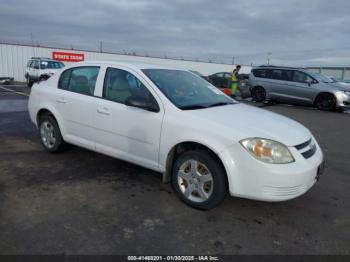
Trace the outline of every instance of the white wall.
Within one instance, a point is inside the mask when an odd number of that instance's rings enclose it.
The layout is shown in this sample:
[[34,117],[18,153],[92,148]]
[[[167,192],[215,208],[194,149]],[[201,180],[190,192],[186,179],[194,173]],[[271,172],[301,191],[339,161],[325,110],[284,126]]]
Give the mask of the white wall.
[[[16,81],[25,81],[24,77],[26,64],[29,59],[34,56],[39,57],[52,57],[52,52],[57,51],[73,53],[85,53],[85,61],[92,60],[128,61],[135,61],[177,67],[190,70],[195,70],[205,75],[212,74],[218,72],[231,72],[235,66],[231,65],[219,64],[179,60],[155,58],[134,56],[113,54],[93,52],[47,48],[5,44],[0,44],[0,77],[5,76],[14,77]],[[242,73],[249,73],[251,68],[243,66],[241,72]]]

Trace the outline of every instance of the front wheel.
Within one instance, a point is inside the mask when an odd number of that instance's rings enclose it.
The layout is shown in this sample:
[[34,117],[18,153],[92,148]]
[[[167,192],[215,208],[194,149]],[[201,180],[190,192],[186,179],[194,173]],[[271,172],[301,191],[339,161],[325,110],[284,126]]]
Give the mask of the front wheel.
[[187,204],[192,207],[199,209],[207,210],[215,207],[224,199],[227,193],[227,183],[226,174],[222,166],[209,152],[201,150],[194,150],[192,151],[188,151],[180,155],[176,160],[173,168],[172,177],[172,185],[175,192],[180,199]]
[[320,110],[328,111],[332,111],[335,109],[336,105],[336,101],[335,97],[331,94],[329,94],[325,93],[318,96],[316,100],[316,107]]
[[252,100],[255,102],[262,102],[266,100],[266,92],[264,88],[259,86],[258,87],[254,87],[251,91]]

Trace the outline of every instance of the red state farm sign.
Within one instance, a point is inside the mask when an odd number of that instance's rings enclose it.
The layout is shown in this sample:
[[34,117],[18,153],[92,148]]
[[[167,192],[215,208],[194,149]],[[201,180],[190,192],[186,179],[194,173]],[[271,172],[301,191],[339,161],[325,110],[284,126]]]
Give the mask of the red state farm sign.
[[84,54],[82,53],[76,53],[58,52],[52,52],[52,59],[65,62],[77,62],[84,61]]

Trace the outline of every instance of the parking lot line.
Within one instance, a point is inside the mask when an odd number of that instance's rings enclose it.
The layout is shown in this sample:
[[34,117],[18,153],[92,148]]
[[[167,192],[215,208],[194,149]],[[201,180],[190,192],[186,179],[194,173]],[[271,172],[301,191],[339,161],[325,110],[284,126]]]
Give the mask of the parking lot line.
[[14,93],[21,95],[28,96],[30,95],[22,92],[20,92],[10,89],[0,86],[0,89]]

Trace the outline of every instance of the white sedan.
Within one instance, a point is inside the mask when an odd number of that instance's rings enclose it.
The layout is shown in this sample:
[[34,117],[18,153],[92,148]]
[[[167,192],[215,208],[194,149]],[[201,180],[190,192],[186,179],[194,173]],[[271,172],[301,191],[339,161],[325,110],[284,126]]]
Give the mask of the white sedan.
[[218,205],[224,198],[228,192],[233,196],[268,201],[280,201],[294,198],[306,192],[317,180],[322,168],[323,156],[322,151],[317,142],[308,129],[296,122],[283,116],[237,102],[224,94],[205,80],[188,71],[163,67],[155,65],[109,62],[84,62],[64,68],[47,80],[34,85],[31,91],[29,102],[29,110],[31,119],[38,128],[43,146],[49,152],[61,151],[67,142],[76,145],[139,165],[163,173],[163,181],[171,181],[174,191],[187,204],[198,209],[209,209]]

